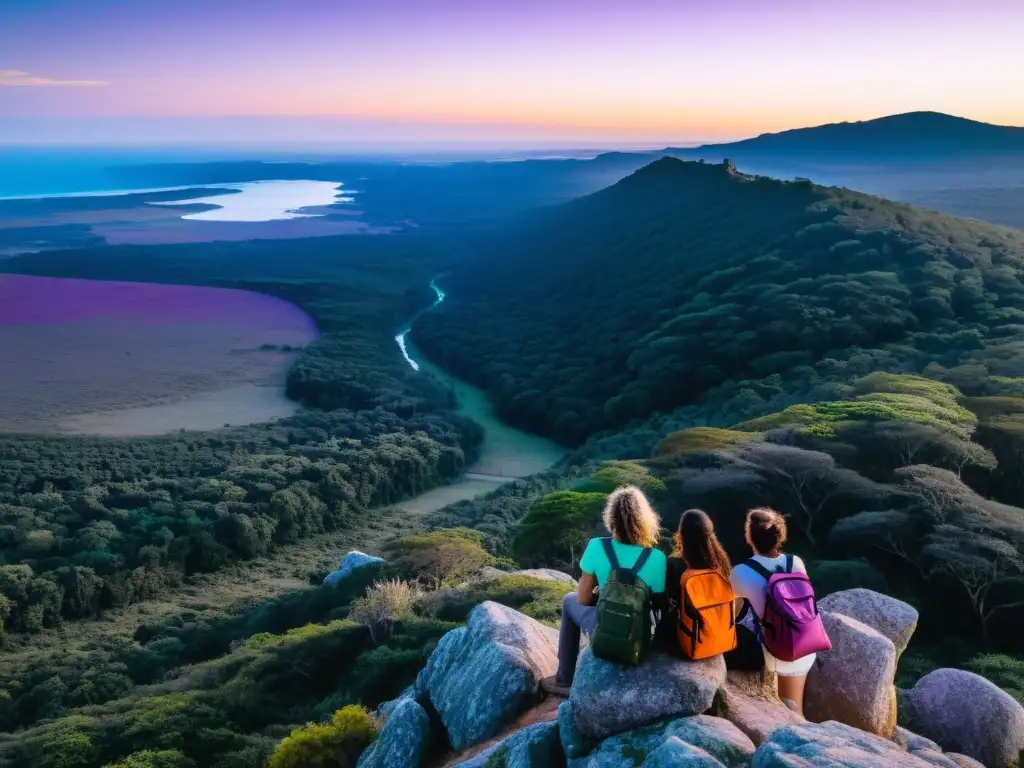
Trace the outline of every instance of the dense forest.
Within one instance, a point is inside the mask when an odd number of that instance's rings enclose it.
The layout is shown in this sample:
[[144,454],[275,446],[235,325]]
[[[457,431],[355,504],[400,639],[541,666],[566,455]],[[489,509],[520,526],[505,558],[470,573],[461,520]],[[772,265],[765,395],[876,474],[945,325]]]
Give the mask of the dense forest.
[[[478,426],[452,413],[449,392],[428,377],[412,375],[393,342],[394,329],[430,299],[427,284],[436,265],[427,249],[417,249],[399,278],[380,267],[381,253],[392,253],[392,270],[406,251],[370,238],[328,239],[288,244],[294,256],[282,261],[280,250],[261,243],[59,251],[5,263],[5,268],[40,274],[233,286],[274,294],[295,302],[314,317],[322,336],[304,350],[288,376],[288,393],[308,408],[292,418],[270,424],[148,439],[54,438],[4,435],[0,439],[0,618],[9,643],[67,619],[94,617],[106,609],[150,598],[193,573],[214,571],[235,559],[259,557],[279,545],[351,525],[365,510],[409,497],[456,478],[474,456],[481,438]],[[246,280],[233,278],[244,261]]]
[[712,165],[663,158],[606,190],[536,215],[514,233],[474,240],[479,257],[441,281],[450,297],[439,311],[425,316],[412,333],[417,344],[446,368],[486,388],[508,420],[575,446],[600,430],[620,429],[635,420],[693,402],[711,389],[727,383],[807,374],[808,367],[831,359],[843,363],[872,350],[890,353],[902,370],[920,372],[929,364],[971,370],[955,382],[969,394],[981,394],[991,379],[1018,374],[1022,321],[1024,233],[932,213],[848,191],[741,175],[730,164]]

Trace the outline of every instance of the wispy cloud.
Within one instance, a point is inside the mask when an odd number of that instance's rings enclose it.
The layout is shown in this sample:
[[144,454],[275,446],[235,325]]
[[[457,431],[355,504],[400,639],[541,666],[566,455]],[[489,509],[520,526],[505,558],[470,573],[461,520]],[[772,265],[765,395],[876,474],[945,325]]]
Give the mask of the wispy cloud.
[[92,80],[63,80],[34,75],[24,71],[12,69],[0,69],[0,87],[91,87],[108,85],[108,82]]

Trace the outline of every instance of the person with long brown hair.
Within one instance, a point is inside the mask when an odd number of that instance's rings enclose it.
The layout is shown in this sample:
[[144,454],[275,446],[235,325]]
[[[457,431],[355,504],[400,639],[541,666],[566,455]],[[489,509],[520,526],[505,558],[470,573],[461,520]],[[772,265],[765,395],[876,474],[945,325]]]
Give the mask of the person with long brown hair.
[[609,546],[621,567],[630,568],[640,564],[637,574],[655,595],[665,592],[666,560],[665,554],[656,548],[660,534],[660,519],[641,490],[632,486],[624,486],[613,492],[608,498],[603,511],[603,522],[611,537],[590,539],[580,562],[581,575],[577,591],[567,594],[562,600],[562,618],[559,641],[559,661],[557,674],[540,680],[543,690],[557,696],[567,697],[573,680],[580,649],[581,631],[592,637],[597,625],[597,590],[605,584],[613,568],[607,553]]
[[728,556],[717,537],[712,519],[701,509],[690,509],[683,513],[673,540],[674,549],[670,559],[679,561],[687,569],[707,569],[716,570],[728,580],[731,572],[731,564]]
[[729,558],[715,532],[713,521],[702,509],[688,509],[680,518],[673,540],[673,551],[667,562],[666,593],[666,615],[670,620],[663,620],[659,625],[660,644],[674,651],[678,650],[675,622],[670,618],[678,615],[682,600],[680,589],[682,575],[688,570],[712,570],[718,572],[727,583],[730,579],[731,567]]

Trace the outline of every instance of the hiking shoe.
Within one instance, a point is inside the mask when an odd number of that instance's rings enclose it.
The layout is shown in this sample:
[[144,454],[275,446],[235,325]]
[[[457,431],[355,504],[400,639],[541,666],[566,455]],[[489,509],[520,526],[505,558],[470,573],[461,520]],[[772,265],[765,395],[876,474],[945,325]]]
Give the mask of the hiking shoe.
[[541,689],[550,695],[562,698],[568,698],[571,686],[561,683],[556,676],[550,676],[540,679],[540,685]]

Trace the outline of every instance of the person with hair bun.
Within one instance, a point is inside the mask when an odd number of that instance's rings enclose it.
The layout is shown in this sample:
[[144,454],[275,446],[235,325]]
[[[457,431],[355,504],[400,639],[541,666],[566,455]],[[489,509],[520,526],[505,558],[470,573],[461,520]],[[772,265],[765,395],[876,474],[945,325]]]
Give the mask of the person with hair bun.
[[665,593],[667,558],[657,547],[660,534],[660,519],[641,490],[632,486],[623,486],[609,496],[603,511],[603,522],[611,538],[594,538],[589,541],[580,562],[581,574],[577,590],[563,597],[558,656],[559,661],[557,674],[540,680],[542,689],[552,695],[566,697],[572,684],[580,649],[581,631],[592,637],[597,625],[597,590],[606,583],[613,566],[607,554],[607,547],[611,548],[620,566],[627,569],[636,566],[643,555],[647,558],[636,573],[655,595]]
[[[783,516],[771,508],[756,508],[748,512],[745,524],[745,539],[754,556],[732,568],[731,581],[740,613],[738,633],[747,632],[763,640],[759,629],[765,613],[768,582],[767,574],[790,572],[807,574],[806,568],[800,557],[784,554],[782,548],[787,539],[787,526]],[[817,654],[812,653],[792,661],[784,661],[773,657],[761,642],[765,668],[778,674],[779,696],[790,709],[801,714],[806,677],[814,663]]]

